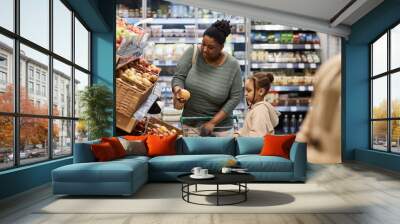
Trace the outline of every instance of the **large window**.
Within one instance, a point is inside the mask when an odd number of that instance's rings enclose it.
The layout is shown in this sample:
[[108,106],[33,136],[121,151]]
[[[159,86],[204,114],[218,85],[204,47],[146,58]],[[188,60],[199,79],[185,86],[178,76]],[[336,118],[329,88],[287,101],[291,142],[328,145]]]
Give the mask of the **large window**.
[[[63,0],[1,0],[0,17],[0,170],[14,168],[20,166],[72,155],[74,141],[79,141],[73,136],[79,136],[79,140],[86,140],[87,134],[85,125],[77,126],[79,118],[79,92],[86,86],[90,85],[90,33],[86,26]],[[20,22],[14,25],[14,21]]]
[[371,138],[371,149],[396,153],[400,153],[400,89],[399,91],[400,82],[400,24],[399,24],[382,35],[370,45],[371,59]]

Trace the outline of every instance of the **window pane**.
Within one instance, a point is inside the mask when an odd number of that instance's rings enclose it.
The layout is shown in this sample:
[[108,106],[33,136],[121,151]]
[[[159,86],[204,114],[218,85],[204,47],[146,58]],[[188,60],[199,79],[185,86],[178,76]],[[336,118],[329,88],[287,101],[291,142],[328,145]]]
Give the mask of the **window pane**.
[[[22,113],[29,114],[33,114],[48,115],[48,106],[49,102],[48,91],[48,56],[21,44],[21,52],[20,75],[21,86],[20,91],[20,108]],[[33,94],[29,89],[33,83]],[[34,72],[33,79],[30,78],[31,76],[30,72]],[[45,92],[43,92],[43,87],[44,85]]]
[[13,122],[13,118],[9,116],[0,116],[0,166],[0,170],[5,168],[12,167],[14,163],[13,144],[13,128],[14,130]]
[[391,30],[391,69],[394,69],[400,67],[400,24]]
[[13,0],[1,0],[0,15],[0,26],[7,29],[11,31],[14,31],[13,25],[14,11]]
[[372,94],[373,98],[373,118],[387,118],[387,77],[386,76],[373,80],[373,92]]
[[72,23],[71,25],[72,12],[59,0],[53,0],[53,43],[54,43],[53,47],[53,51],[71,61],[71,50],[72,42],[71,44],[72,34]]
[[395,121],[391,121],[391,151],[393,152],[400,153],[400,120],[393,120]]
[[373,137],[372,135],[373,143],[373,149],[385,151],[387,151],[387,121],[373,121],[372,123],[372,127]]
[[67,117],[72,117],[72,77],[71,73],[72,73],[71,67],[59,61],[54,59],[53,62],[53,93],[53,115]]
[[36,1],[28,0],[20,0],[20,31],[22,36],[31,41],[43,47],[48,49],[49,43],[49,0],[34,0]]
[[374,43],[373,42],[372,62],[373,72],[373,76],[380,74],[387,71],[387,34],[385,34]]
[[25,164],[32,163],[48,159],[49,158],[48,149],[48,119],[41,118],[37,118],[21,117],[20,120],[20,154],[21,164]]
[[75,117],[80,117],[81,112],[80,101],[80,96],[81,92],[85,89],[85,87],[89,86],[89,75],[80,71],[81,70],[75,69]]
[[86,29],[80,22],[76,17],[75,19],[75,63],[86,69],[89,69],[89,33]]
[[72,121],[70,120],[54,120],[53,123],[53,157],[59,157],[72,154]]
[[391,75],[391,116],[394,117],[400,118],[400,88],[399,90],[400,82],[400,72],[396,73]]
[[13,61],[13,40],[2,35],[0,35],[0,112],[14,112],[14,84]]
[[78,120],[80,121],[75,121],[75,143],[79,142],[83,142],[88,140],[88,131],[86,122],[83,120]]

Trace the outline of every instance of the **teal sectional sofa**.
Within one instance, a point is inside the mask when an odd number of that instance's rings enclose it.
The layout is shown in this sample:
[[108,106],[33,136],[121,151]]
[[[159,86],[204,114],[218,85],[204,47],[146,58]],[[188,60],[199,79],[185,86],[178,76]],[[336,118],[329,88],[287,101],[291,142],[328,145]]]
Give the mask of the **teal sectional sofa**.
[[290,159],[272,156],[259,156],[263,143],[263,138],[254,138],[242,137],[238,138],[204,137],[185,137],[177,140],[176,149],[178,155],[150,157],[142,156],[128,156],[121,159],[105,162],[96,162],[90,146],[100,141],[94,141],[75,144],[74,163],[52,170],[52,185],[54,194],[81,195],[132,195],[143,185],[148,182],[175,181],[178,175],[189,172],[194,167],[198,166],[209,169],[210,172],[219,172],[228,160],[235,159],[242,168],[247,168],[250,173],[254,175],[259,182],[304,182],[306,178],[306,144],[297,142],[293,143],[290,153]]

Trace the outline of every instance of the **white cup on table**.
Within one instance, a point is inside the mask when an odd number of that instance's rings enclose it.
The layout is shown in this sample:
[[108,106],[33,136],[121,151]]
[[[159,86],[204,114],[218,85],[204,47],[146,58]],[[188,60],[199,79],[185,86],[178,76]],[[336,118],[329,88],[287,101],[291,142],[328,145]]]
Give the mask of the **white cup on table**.
[[207,176],[208,174],[208,169],[201,169],[200,172],[200,176]]
[[201,174],[202,167],[196,167],[192,168],[191,172],[195,175],[198,176],[202,175]]

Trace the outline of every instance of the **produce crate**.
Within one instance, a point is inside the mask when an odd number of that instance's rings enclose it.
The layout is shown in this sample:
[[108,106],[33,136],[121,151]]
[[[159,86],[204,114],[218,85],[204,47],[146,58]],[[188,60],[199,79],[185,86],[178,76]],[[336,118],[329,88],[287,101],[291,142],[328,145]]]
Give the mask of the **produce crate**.
[[168,135],[168,132],[163,132],[163,131],[159,129],[163,126],[168,130],[170,134],[172,134],[171,131],[174,130],[178,136],[183,134],[182,130],[162,121],[158,119],[153,117],[150,117],[145,120],[146,124],[144,133],[149,134],[164,135]]
[[130,134],[135,127],[137,123],[135,119],[133,118],[127,117],[123,114],[117,112],[116,115],[116,121],[117,119],[116,125],[118,128]]

